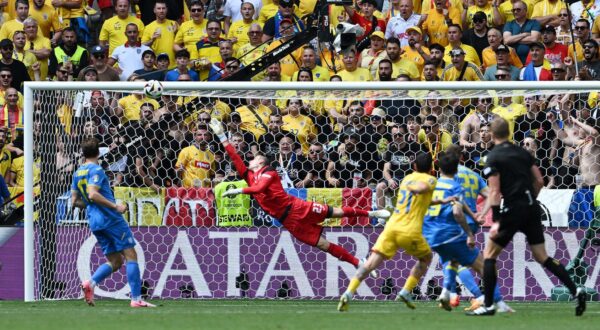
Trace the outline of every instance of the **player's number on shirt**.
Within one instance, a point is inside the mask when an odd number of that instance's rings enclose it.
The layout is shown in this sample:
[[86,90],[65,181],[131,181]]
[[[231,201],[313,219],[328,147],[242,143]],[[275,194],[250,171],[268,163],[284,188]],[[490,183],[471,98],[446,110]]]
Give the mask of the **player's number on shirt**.
[[86,202],[89,201],[87,197],[87,179],[83,178],[78,181],[77,186],[82,197]]
[[[427,213],[428,216],[432,216],[433,217],[438,216],[441,210],[441,204],[437,204],[439,205],[431,205],[428,210]],[[442,190],[435,190],[432,195],[432,200],[440,200],[444,198],[444,191]]]
[[466,199],[467,198],[477,198],[479,189],[479,183],[476,176],[464,173],[462,173],[458,174],[458,176],[464,183],[463,187]]
[[398,192],[398,202],[397,204],[398,206],[395,211],[396,213],[400,213],[400,210],[403,209],[405,210],[405,214],[409,213],[410,211],[412,200],[413,194],[409,191],[404,189],[400,189]]

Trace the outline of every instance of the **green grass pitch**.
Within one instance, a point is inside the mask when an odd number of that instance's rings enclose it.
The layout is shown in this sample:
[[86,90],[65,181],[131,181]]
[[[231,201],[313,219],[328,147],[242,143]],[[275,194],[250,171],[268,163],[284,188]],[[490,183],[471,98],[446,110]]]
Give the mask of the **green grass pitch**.
[[12,301],[0,301],[0,329],[31,329],[35,330],[66,329],[221,329],[305,329],[313,330],[328,329],[438,329],[443,330],[464,329],[571,329],[575,330],[590,329],[600,329],[600,303],[588,303],[588,309],[583,317],[575,317],[573,303],[515,303],[509,304],[518,311],[512,315],[501,314],[491,317],[466,317],[461,309],[468,304],[463,302],[459,308],[449,312],[441,310],[433,302],[417,303],[417,310],[409,310],[403,304],[395,302],[352,301],[349,312],[341,313],[336,311],[337,301],[259,300],[171,300],[151,301],[160,307],[152,309],[133,309],[128,306],[128,301],[98,300],[95,308],[89,307],[82,301],[50,301],[31,303]]

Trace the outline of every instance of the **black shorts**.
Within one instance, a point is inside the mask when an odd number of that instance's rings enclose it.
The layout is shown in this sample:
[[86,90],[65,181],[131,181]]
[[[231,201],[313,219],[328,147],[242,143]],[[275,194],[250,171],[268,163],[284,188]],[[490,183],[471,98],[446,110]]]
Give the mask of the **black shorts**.
[[498,233],[492,240],[497,244],[504,247],[511,241],[515,233],[519,231],[525,235],[530,246],[532,245],[544,243],[544,229],[541,220],[541,210],[539,204],[529,205],[524,203],[522,204],[514,204],[509,207],[507,211],[501,215]]

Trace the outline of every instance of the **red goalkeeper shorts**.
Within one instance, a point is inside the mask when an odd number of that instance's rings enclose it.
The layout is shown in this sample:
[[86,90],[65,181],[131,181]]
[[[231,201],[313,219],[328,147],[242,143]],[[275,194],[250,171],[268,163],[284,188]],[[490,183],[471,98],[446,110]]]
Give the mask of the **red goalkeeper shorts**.
[[316,247],[322,232],[322,226],[319,224],[327,218],[329,209],[327,205],[296,199],[291,206],[283,222],[283,226],[297,239],[302,242]]

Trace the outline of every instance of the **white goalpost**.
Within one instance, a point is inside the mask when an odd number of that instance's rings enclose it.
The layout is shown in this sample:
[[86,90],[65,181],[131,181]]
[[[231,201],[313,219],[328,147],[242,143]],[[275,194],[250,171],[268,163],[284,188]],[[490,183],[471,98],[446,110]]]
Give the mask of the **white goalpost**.
[[[392,126],[402,126],[411,111],[425,120],[432,110],[427,100],[434,99],[457,118],[448,127],[453,142],[458,143],[462,119],[477,111],[478,99],[493,98],[492,108],[520,104],[519,109],[532,110],[524,100],[534,96],[542,112],[571,113],[577,116],[600,105],[600,85],[595,81],[563,81],[557,82],[345,82],[328,83],[296,82],[163,82],[164,94],[157,104],[171,120],[163,124],[163,116],[152,118],[152,135],[128,140],[126,114],[117,115],[125,107],[119,102],[131,94],[142,94],[145,82],[26,82],[24,89],[24,230],[24,300],[29,302],[47,299],[80,299],[78,284],[103,260],[81,213],[70,213],[69,189],[72,172],[78,165],[78,142],[89,133],[106,137],[106,170],[111,172],[117,199],[130,206],[126,217],[139,244],[140,266],[148,297],[159,299],[201,298],[273,298],[284,292],[290,297],[300,299],[330,299],[339,295],[355,269],[317,249],[298,243],[275,219],[268,217],[248,199],[247,220],[242,226],[227,220],[222,203],[228,202],[216,194],[218,184],[228,180],[227,156],[213,149],[214,175],[225,177],[210,183],[185,187],[173,168],[181,149],[191,143],[194,130],[202,126],[199,114],[208,113],[230,125],[232,113],[241,113],[243,139],[255,137],[255,149],[263,151],[257,141],[270,127],[270,122],[256,123],[254,128],[242,125],[260,115],[243,109],[248,99],[258,99],[257,108],[287,116],[290,112],[289,100],[302,100],[301,114],[315,125],[316,133],[289,132],[297,137],[294,161],[303,162],[295,165],[279,156],[282,150],[271,151],[289,183],[288,192],[303,199],[359,207],[393,207],[389,193],[382,206],[376,186],[383,180],[383,163],[397,161],[389,147],[393,143]],[[538,152],[548,164],[548,176],[563,182],[567,175],[573,182],[545,190],[539,199],[547,210],[546,233],[550,254],[564,263],[570,263],[572,275],[593,292],[599,290],[597,255],[581,243],[592,238],[588,228],[597,226],[589,200],[590,192],[575,182],[576,174],[559,172],[562,165],[554,152],[542,150],[548,144],[562,143],[551,135],[541,137],[552,122],[526,126],[514,125],[520,143],[528,137],[538,142]],[[368,138],[359,152],[366,167],[358,176],[348,178],[347,184],[331,188],[325,178],[322,186],[298,184],[307,174],[324,175],[326,168],[317,167],[310,156],[311,145],[322,147],[325,165],[334,158],[334,169],[341,177],[353,171],[336,167],[347,160],[341,154],[349,151],[339,148],[352,121],[348,108],[352,101],[360,101],[365,113],[356,121],[365,126],[375,125],[368,120],[376,107],[383,112],[388,125],[376,142]],[[519,236],[499,261],[499,282],[504,295],[511,300],[542,300],[561,299],[562,292],[543,270],[531,265],[524,239]],[[345,219],[325,223],[323,235],[360,257],[367,254],[383,227],[370,219]],[[401,252],[385,264],[380,279],[368,279],[357,294],[367,299],[388,299],[387,289],[393,290],[408,274],[412,260]],[[123,274],[117,271],[98,291],[106,298],[125,298]],[[132,178],[136,185],[129,184],[131,160],[137,157],[149,161],[146,172],[153,173],[149,181]],[[436,257],[420,288],[420,296],[426,299],[441,276]],[[96,90],[106,99],[100,108],[107,114],[93,115],[89,95]],[[573,109],[559,109],[558,95],[571,103]],[[138,143],[147,143],[151,154],[141,155]],[[432,144],[425,133],[418,134],[424,147]],[[478,245],[482,246],[485,230],[478,234]],[[67,159],[59,166],[58,151]],[[285,128],[295,119],[283,119]],[[512,124],[522,122],[514,115]],[[246,154],[254,150],[249,142]]]

